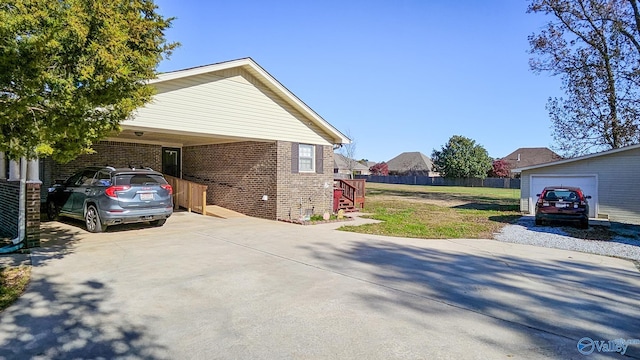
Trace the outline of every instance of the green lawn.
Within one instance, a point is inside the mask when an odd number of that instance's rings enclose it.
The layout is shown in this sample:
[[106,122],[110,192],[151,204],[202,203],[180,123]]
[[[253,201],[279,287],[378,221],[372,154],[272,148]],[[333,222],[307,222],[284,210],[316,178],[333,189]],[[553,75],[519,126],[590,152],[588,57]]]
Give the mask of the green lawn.
[[519,189],[504,189],[469,187],[451,187],[404,185],[367,183],[366,206],[365,212],[372,214],[366,217],[384,221],[382,223],[357,226],[342,226],[341,230],[363,233],[393,236],[432,239],[455,238],[490,238],[505,225],[514,221],[520,217],[519,204]]

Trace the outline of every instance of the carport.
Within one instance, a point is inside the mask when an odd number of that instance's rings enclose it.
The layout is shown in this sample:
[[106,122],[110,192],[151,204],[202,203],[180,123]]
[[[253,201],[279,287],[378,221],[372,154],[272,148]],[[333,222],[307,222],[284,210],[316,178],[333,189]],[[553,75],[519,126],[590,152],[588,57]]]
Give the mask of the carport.
[[250,58],[246,58],[161,74],[149,82],[157,89],[153,101],[137,110],[133,118],[122,122],[122,131],[93,146],[96,153],[81,156],[69,164],[56,164],[50,161],[43,161],[42,178],[45,188],[56,179],[66,178],[80,168],[91,165],[122,167],[130,165],[148,166],[176,178],[207,186],[206,205],[215,205],[248,215],[269,219],[297,220],[300,213],[308,211],[322,212],[331,210],[333,175],[333,147],[351,141],[310,108]]

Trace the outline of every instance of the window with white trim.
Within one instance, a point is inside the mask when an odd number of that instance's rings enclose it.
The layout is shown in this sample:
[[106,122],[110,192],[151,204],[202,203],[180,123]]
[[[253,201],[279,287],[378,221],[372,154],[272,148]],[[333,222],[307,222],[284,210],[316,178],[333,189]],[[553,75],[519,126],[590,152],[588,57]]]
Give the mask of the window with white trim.
[[299,172],[315,172],[315,146],[307,144],[299,144]]

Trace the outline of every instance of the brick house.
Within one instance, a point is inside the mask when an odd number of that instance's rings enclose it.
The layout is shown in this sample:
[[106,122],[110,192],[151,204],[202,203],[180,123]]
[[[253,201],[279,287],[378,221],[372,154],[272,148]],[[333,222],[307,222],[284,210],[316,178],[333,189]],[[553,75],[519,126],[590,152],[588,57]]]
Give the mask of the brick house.
[[389,175],[420,175],[432,177],[440,176],[438,172],[433,171],[434,166],[432,160],[427,156],[419,152],[404,152],[386,162],[389,170]]
[[508,163],[509,169],[513,169],[537,165],[551,162],[561,160],[562,157],[548,148],[544,147],[540,147],[536,148],[519,148],[501,159]]
[[[64,179],[80,168],[91,165],[122,167],[131,165],[151,167],[169,175],[207,185],[207,203],[217,205],[252,216],[270,219],[298,219],[302,213],[331,211],[333,175],[333,148],[350,141],[347,137],[322,118],[250,58],[235,60],[160,74],[158,78],[150,81],[157,91],[152,102],[137,110],[132,118],[121,123],[122,131],[94,145],[95,154],[81,156],[67,164],[58,164],[49,159],[41,159],[39,163],[39,177],[42,181],[42,194],[57,179]],[[6,185],[0,181],[0,193],[11,186]]]
[[334,166],[333,170],[335,178],[341,178],[346,179],[350,178],[350,175],[370,175],[369,167],[371,166],[365,165],[354,159],[351,159],[343,155],[338,153],[333,153],[334,162]]

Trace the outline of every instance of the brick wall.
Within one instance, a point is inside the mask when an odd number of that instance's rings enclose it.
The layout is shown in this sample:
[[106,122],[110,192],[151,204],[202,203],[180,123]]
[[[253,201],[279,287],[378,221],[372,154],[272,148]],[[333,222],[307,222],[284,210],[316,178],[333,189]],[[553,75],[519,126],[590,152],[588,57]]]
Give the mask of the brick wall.
[[[50,171],[46,179],[42,175],[44,184],[47,186],[57,179],[66,179],[79,170],[88,166],[99,166],[128,167],[130,164],[136,167],[143,166],[150,167],[155,170],[162,171],[162,146],[156,145],[103,141],[92,145],[96,153],[82,155],[67,164],[52,163]],[[44,169],[48,169],[47,164]]]
[[40,246],[40,214],[41,210],[40,193],[41,184],[37,183],[27,183],[26,186],[27,193],[26,194],[26,247],[31,248]]
[[[183,178],[195,182],[208,185],[207,194],[208,204],[217,205],[252,216],[269,219],[276,219],[276,200],[277,196],[276,181],[276,169],[277,147],[276,143],[256,142],[248,141],[233,143],[187,147],[183,147]],[[262,200],[263,195],[269,196],[267,201]]]
[[[20,182],[14,181],[0,180],[0,203],[2,207],[0,214],[0,236],[14,239],[18,234],[19,200]],[[40,183],[27,183],[26,204],[26,247],[40,247]]]
[[[184,179],[208,185],[207,196],[208,204],[214,204],[252,216],[270,219],[296,220],[308,212],[319,214],[331,210],[333,179],[333,152],[331,146],[323,146],[323,166],[322,173],[292,173],[291,142],[246,142],[184,147],[182,151],[182,170]],[[81,168],[92,165],[122,167],[129,164],[149,166],[161,171],[162,153],[160,145],[135,144],[115,142],[100,142],[94,146],[95,154],[83,155],[68,164],[44,164],[45,168],[50,168],[51,179],[43,179],[43,186],[48,186],[56,179],[65,179]],[[262,201],[263,195],[267,195],[268,200]]]
[[292,144],[288,142],[278,142],[278,149],[277,182],[278,186],[277,197],[277,219],[290,220],[297,220],[308,212],[314,214],[321,214],[326,211],[332,212],[333,183],[333,152],[331,146],[323,146],[323,168],[322,173],[292,173],[292,155],[291,150]]
[[17,228],[19,201],[19,195],[20,183],[16,181],[8,181],[4,179],[0,179],[0,236],[7,237],[12,239],[16,237],[18,232]]

